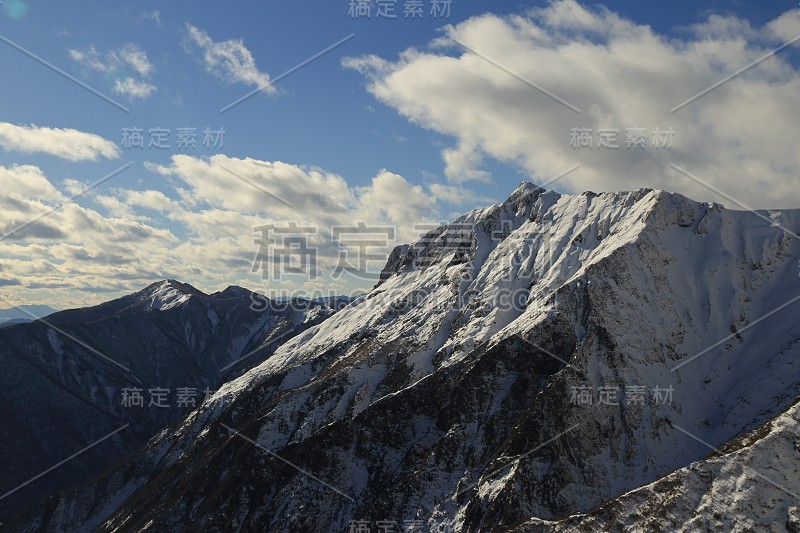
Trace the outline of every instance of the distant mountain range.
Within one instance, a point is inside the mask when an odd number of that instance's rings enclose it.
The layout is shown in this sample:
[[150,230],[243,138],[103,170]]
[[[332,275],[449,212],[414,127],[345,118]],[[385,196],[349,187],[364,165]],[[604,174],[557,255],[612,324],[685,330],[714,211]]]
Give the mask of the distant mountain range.
[[[0,329],[0,410],[5,438],[0,441],[0,456],[7,458],[1,480],[0,495],[17,487],[49,466],[107,434],[127,424],[127,428],[63,466],[43,480],[25,486],[0,501],[0,516],[6,517],[43,495],[80,483],[115,463],[185,414],[225,380],[235,377],[268,358],[276,348],[293,336],[325,319],[350,300],[344,298],[323,303],[297,299],[290,302],[272,302],[237,286],[209,295],[187,284],[168,280],[153,284],[140,292],[93,307],[58,312],[36,322],[13,325]],[[50,308],[35,307],[31,313]]]
[[0,328],[13,324],[29,322],[39,318],[43,318],[53,313],[57,312],[57,310],[45,305],[20,305],[20,306],[4,309],[0,309]]
[[[3,453],[28,460],[11,470],[17,481],[128,422],[132,425],[112,438],[101,465],[137,444],[147,443],[97,476],[29,508],[7,525],[10,531],[377,531],[390,527],[439,532],[515,531],[800,530],[800,447],[797,402],[800,391],[800,282],[798,276],[800,210],[742,212],[657,190],[563,195],[524,183],[505,201],[467,214],[392,252],[377,286],[366,295],[308,325],[307,313],[262,317],[218,295],[200,296],[177,282],[165,282],[105,307],[55,314],[52,321],[129,368],[129,373],[39,323],[0,330],[2,357],[3,404],[13,415]],[[222,386],[193,409],[139,419],[120,407],[116,392],[132,383],[174,385],[192,380],[199,385]],[[227,374],[221,370],[248,350],[268,344],[250,369]],[[293,337],[269,344],[274,322]],[[60,486],[75,478],[76,461],[64,465]]]

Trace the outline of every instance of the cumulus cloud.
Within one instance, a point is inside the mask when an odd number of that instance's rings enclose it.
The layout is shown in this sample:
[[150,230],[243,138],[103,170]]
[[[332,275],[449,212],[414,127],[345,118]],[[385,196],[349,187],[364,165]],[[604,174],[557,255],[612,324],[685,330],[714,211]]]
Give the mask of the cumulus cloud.
[[150,76],[154,70],[152,63],[148,59],[147,54],[134,43],[126,43],[120,47],[102,54],[93,46],[88,47],[83,50],[69,49],[68,53],[73,60],[88,68],[104,72],[113,72],[124,67],[128,67],[141,76],[146,77]]
[[456,148],[443,150],[442,155],[445,165],[445,175],[450,181],[457,182],[477,181],[484,182],[489,182],[492,180],[490,173],[480,168],[483,160],[482,154],[476,146],[467,146],[462,143]]
[[[540,184],[580,163],[581,167],[552,186],[562,190],[620,190],[650,187],[682,192],[699,199],[715,200],[736,207],[706,186],[673,170],[672,162],[707,184],[756,207],[797,206],[800,201],[797,170],[800,166],[800,153],[793,144],[800,135],[800,123],[792,118],[800,88],[796,43],[680,109],[670,110],[800,34],[800,19],[793,10],[757,28],[740,19],[713,15],[704,22],[685,29],[681,38],[666,37],[604,8],[588,8],[573,0],[561,0],[523,14],[501,17],[486,13],[445,29],[445,34],[424,50],[408,49],[395,62],[374,56],[345,58],[342,65],[365,75],[369,93],[416,124],[452,137],[456,142],[442,152],[447,179],[454,184],[492,179],[481,167],[482,156],[519,166]],[[594,148],[576,149],[570,144],[574,128],[591,128]],[[646,147],[625,149],[627,129],[645,128]],[[618,149],[598,148],[599,129],[617,130]],[[652,145],[655,129],[674,131],[670,150]]]
[[163,192],[154,190],[146,190],[142,191],[134,190],[125,190],[124,193],[125,204],[129,206],[139,207],[165,213],[170,213],[180,211],[180,206],[176,201],[166,196]]
[[205,67],[207,72],[224,81],[254,86],[260,88],[265,92],[274,93],[275,89],[269,82],[270,78],[268,74],[259,70],[252,54],[241,40],[230,39],[225,41],[214,41],[205,31],[187,23],[186,27],[187,35],[185,42],[185,48],[190,51],[196,48],[200,50]]
[[[148,169],[168,178],[162,190],[113,188],[92,191],[81,197],[81,205],[69,202],[66,194],[85,189],[82,183],[73,179],[62,180],[63,193],[35,166],[0,167],[0,186],[8,193],[0,197],[0,234],[5,234],[40,216],[34,223],[0,241],[0,271],[9,279],[21,281],[12,291],[27,301],[44,301],[63,307],[94,303],[136,290],[157,279],[178,278],[208,290],[218,290],[237,280],[252,289],[263,291],[296,289],[301,294],[347,293],[372,286],[392,247],[418,238],[439,219],[436,194],[388,170],[380,170],[367,186],[353,187],[342,177],[315,167],[218,155],[208,158],[174,155],[168,165],[147,164]],[[286,228],[293,223],[300,228],[313,228],[307,243],[317,251],[319,275],[314,280],[304,276],[262,279],[257,256],[271,262],[271,256],[260,249],[260,226]],[[370,263],[357,264],[358,245],[333,235],[337,228],[349,232],[362,226],[379,232],[391,227],[382,244],[369,247]],[[333,275],[344,253],[351,253],[347,265],[366,269],[360,276]],[[93,287],[94,293],[86,295],[85,287]]]
[[118,158],[121,153],[115,143],[98,135],[71,129],[40,127],[33,125],[16,125],[0,121],[0,145],[4,150],[28,153],[44,153],[62,158],[71,161],[95,161],[101,158],[111,159]]
[[11,208],[13,201],[17,206],[20,199],[37,199],[41,201],[48,201],[55,202],[63,200],[63,196],[38,167],[31,165],[19,165],[10,167],[0,166],[0,187],[3,191],[3,195],[0,195],[0,200],[7,208]]
[[382,169],[367,187],[351,188],[343,177],[312,167],[304,167],[278,161],[272,162],[249,158],[242,159],[219,154],[207,159],[181,154],[173,156],[170,165],[149,165],[150,169],[163,175],[176,177],[185,183],[184,200],[191,204],[238,212],[266,215],[275,220],[311,221],[320,228],[330,228],[337,225],[351,225],[360,221],[372,224],[389,224],[397,226],[402,235],[412,237],[414,225],[431,222],[435,209],[435,200],[419,186],[411,184],[401,176]]
[[[125,219],[105,218],[95,211],[70,202],[39,168],[31,165],[21,165],[8,168],[0,166],[0,185],[6,193],[0,198],[0,233],[5,244],[23,241],[87,241],[102,250],[108,240],[130,243],[149,239],[150,237],[167,235],[163,230],[147,227],[135,221]],[[74,186],[74,183],[68,183],[67,187]]]
[[149,80],[155,70],[146,53],[134,43],[127,43],[118,48],[100,54],[93,45],[82,50],[76,49],[69,49],[68,54],[75,61],[88,69],[110,74],[113,78],[112,90],[116,93],[131,99],[147,99],[157,88]]
[[[168,228],[113,214],[104,215],[94,209],[70,202],[38,167],[26,165],[7,168],[0,166],[0,185],[6,192],[0,200],[0,269],[6,277],[20,281],[19,290],[14,292],[25,301],[48,301],[59,306],[85,305],[107,299],[108,293],[125,292],[162,277],[171,270],[168,266],[176,260],[167,253],[180,241]],[[92,287],[95,294],[86,296],[85,287]],[[71,181],[65,184],[67,188],[78,186]]]
[[114,83],[113,91],[118,94],[134,99],[145,99],[151,95],[156,89],[156,87],[149,83],[142,81],[138,81],[130,77],[120,80],[116,80]]
[[477,205],[482,206],[487,206],[497,202],[496,200],[479,194],[462,186],[449,185],[437,183],[431,183],[428,187],[432,195],[437,199],[455,206],[464,206],[466,205],[473,206]]

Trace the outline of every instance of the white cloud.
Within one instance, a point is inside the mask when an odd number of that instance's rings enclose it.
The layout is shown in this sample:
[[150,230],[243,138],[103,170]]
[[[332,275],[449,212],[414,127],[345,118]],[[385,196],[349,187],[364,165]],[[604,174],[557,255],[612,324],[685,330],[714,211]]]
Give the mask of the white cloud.
[[0,122],[0,146],[5,150],[19,151],[25,153],[44,153],[62,158],[71,161],[95,161],[101,158],[111,159],[118,158],[121,154],[120,150],[113,142],[98,135],[71,129],[65,129],[19,125]]
[[125,193],[125,203],[126,205],[146,208],[160,212],[169,213],[181,210],[176,201],[168,197],[160,191],[152,190],[136,191],[138,190],[127,190]]
[[411,238],[414,224],[430,222],[435,209],[435,199],[426,194],[420,186],[413,185],[399,175],[383,170],[376,175],[369,186],[351,189],[343,177],[311,167],[303,167],[278,161],[270,162],[249,158],[241,159],[220,154],[206,159],[181,154],[173,156],[169,166],[147,165],[149,170],[181,179],[189,187],[183,194],[183,200],[190,204],[253,214],[264,214],[275,220],[311,221],[320,228],[329,228],[335,225],[351,225],[361,221],[371,224],[395,224],[403,235]]
[[72,59],[85,67],[103,72],[113,72],[126,67],[130,68],[142,77],[149,77],[155,70],[145,51],[141,50],[135,43],[126,43],[120,47],[102,54],[92,45],[82,50],[74,49],[69,49],[68,53]]
[[[706,22],[684,29],[683,38],[665,37],[605,9],[585,7],[572,0],[562,0],[520,16],[481,15],[445,29],[445,36],[435,40],[429,50],[408,49],[395,62],[372,56],[345,59],[342,64],[367,76],[369,93],[416,124],[455,138],[454,146],[442,151],[447,179],[453,183],[491,179],[481,168],[482,155],[522,167],[535,181],[543,182],[579,163],[581,167],[553,186],[564,190],[620,190],[647,187],[675,190],[699,198],[736,205],[671,169],[673,162],[728,194],[757,207],[785,207],[800,204],[800,189],[797,185],[800,154],[793,141],[800,137],[800,123],[792,117],[800,90],[800,70],[795,66],[798,46],[789,47],[673,114],[670,110],[800,33],[800,18],[793,9],[764,26],[755,27],[733,17],[711,16]],[[574,150],[570,145],[571,128],[593,128],[595,149]],[[625,128],[645,127],[648,136],[646,150],[625,150]],[[622,149],[597,149],[597,129],[617,128]],[[674,130],[672,150],[656,149],[650,145],[654,128]],[[580,115],[517,77],[526,79],[581,110]],[[457,40],[517,75],[512,75],[478,55],[455,44]]]
[[122,80],[115,80],[113,91],[120,95],[127,96],[132,99],[145,99],[151,95],[156,89],[155,85],[142,81],[138,81],[130,77],[128,77]]
[[[9,167],[0,166],[0,188],[4,192],[0,197],[0,202],[7,202],[20,199],[38,199],[42,201],[59,201],[63,199],[57,188],[53,186],[40,169],[32,165],[20,165]],[[6,210],[10,209],[7,203]]]
[[[258,279],[251,271],[256,251],[254,227],[266,224],[284,228],[290,223],[315,230],[308,243],[318,250],[319,267],[328,274],[334,270],[340,258],[341,248],[333,239],[334,227],[356,228],[361,223],[373,228],[394,227],[394,236],[388,237],[384,249],[370,248],[369,254],[388,254],[395,245],[415,240],[421,236],[418,226],[438,221],[437,200],[421,187],[412,184],[397,174],[384,170],[379,171],[367,187],[350,187],[344,178],[317,168],[245,158],[241,159],[220,155],[205,159],[176,154],[169,166],[147,165],[150,170],[181,181],[175,185],[181,200],[175,201],[161,197],[141,199],[129,194],[126,200],[127,205],[140,204],[163,210],[169,219],[180,224],[190,237],[190,242],[177,248],[176,253],[190,257],[204,257],[206,272],[213,271],[212,261],[220,271],[235,272]],[[371,286],[376,278],[365,280],[333,278],[324,274],[317,280],[295,280],[297,287],[304,290],[323,289],[344,291]],[[378,261],[367,266],[376,274],[384,262]],[[275,288],[286,289],[286,280],[281,280]]]
[[[378,223],[390,223],[398,226],[398,234],[410,236],[408,240],[416,240],[420,235],[412,228],[416,224],[430,223],[435,205],[435,198],[429,196],[421,186],[412,185],[401,176],[383,169],[372,181],[369,187],[357,189],[354,213],[356,217],[363,217],[371,222]],[[353,223],[352,218],[349,223]]]
[[147,220],[147,217],[136,215],[131,207],[117,197],[105,195],[98,195],[94,197],[94,201],[105,209],[112,218],[117,218],[143,221]]
[[134,43],[127,43],[118,48],[104,53],[99,53],[93,45],[82,50],[74,49],[69,49],[68,54],[76,62],[91,70],[95,70],[111,75],[113,82],[113,89],[115,93],[134,99],[146,99],[158,88],[148,81],[155,70],[146,53]]
[[254,57],[248,48],[246,48],[242,40],[236,40],[232,39],[218,42],[213,41],[207,32],[187,23],[187,33],[186,48],[189,52],[192,46],[199,48],[203,56],[203,61],[207,71],[223,81],[236,82],[261,88],[266,92],[275,92],[275,88],[269,84],[270,77],[266,72],[262,72],[257,68]]
[[800,14],[794,10],[789,10],[774,20],[767,24],[767,30],[771,32],[775,39],[787,42],[794,39],[800,35],[800,25],[798,21]]
[[70,58],[83,66],[94,70],[107,71],[109,68],[101,58],[101,56],[93,45],[83,50],[71,49],[67,51]]
[[[122,206],[123,213],[104,216],[92,209],[68,201],[37,167],[28,165],[8,168],[0,167],[0,185],[7,193],[0,197],[0,235],[16,230],[15,234],[0,240],[0,271],[21,283],[16,292],[25,301],[49,301],[58,306],[84,305],[107,299],[105,291],[127,292],[171,271],[166,267],[174,260],[169,251],[178,244],[178,239],[167,229],[144,223],[127,216],[126,206]],[[76,188],[80,185],[73,180],[65,180],[66,188]],[[92,287],[93,294],[86,296],[85,287]]]
[[[437,199],[420,186],[413,185],[399,175],[382,169],[366,187],[350,187],[344,178],[317,168],[219,155],[206,159],[177,154],[168,165],[147,164],[146,169],[170,177],[171,190],[104,189],[103,195],[94,190],[80,198],[81,205],[69,202],[37,166],[0,167],[0,185],[6,193],[0,197],[0,234],[4,234],[41,215],[48,214],[8,239],[0,240],[0,268],[5,279],[20,283],[7,289],[27,302],[44,301],[63,307],[92,304],[139,289],[156,279],[177,278],[210,290],[223,288],[235,280],[248,280],[247,286],[263,291],[296,289],[302,294],[335,292],[341,294],[373,286],[375,278],[329,277],[338,264],[342,248],[332,237],[333,226],[356,228],[360,222],[370,227],[396,227],[394,238],[387,235],[385,248],[371,246],[367,253],[385,258],[393,246],[418,238],[421,232],[413,226],[438,222]],[[316,229],[308,243],[317,249],[321,277],[309,280],[304,277],[262,280],[259,273],[252,270],[258,249],[256,227],[269,224],[285,228],[289,221]],[[66,192],[83,191],[84,184],[71,178],[62,181]],[[366,265],[375,276],[385,261],[375,260]],[[84,288],[91,287],[94,292],[88,296]],[[293,207],[276,198],[277,194]]]
[[69,195],[78,195],[86,191],[88,185],[78,180],[67,178],[62,181],[62,185]]
[[438,183],[431,183],[428,187],[432,195],[437,199],[455,206],[487,206],[497,202],[497,200],[484,196],[462,186],[447,185]]
[[468,146],[461,142],[458,147],[454,149],[446,149],[442,151],[442,155],[445,165],[444,173],[448,180],[455,182],[479,181],[484,182],[489,182],[492,180],[490,173],[480,168],[483,159],[479,149],[475,146]]
[[116,52],[118,55],[121,62],[126,63],[136,71],[141,76],[146,77],[150,76],[154,69],[145,52],[132,43],[127,43]]

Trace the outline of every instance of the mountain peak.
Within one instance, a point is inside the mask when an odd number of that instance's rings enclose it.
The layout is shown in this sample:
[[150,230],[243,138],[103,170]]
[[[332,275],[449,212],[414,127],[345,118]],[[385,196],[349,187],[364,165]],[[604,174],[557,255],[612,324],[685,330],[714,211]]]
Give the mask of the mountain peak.
[[227,287],[222,291],[216,292],[210,295],[213,298],[233,298],[248,297],[253,293],[249,290],[240,286],[232,285]]
[[534,191],[538,189],[542,189],[543,188],[530,181],[521,181],[512,193],[511,197],[520,192]]
[[185,294],[204,295],[206,294],[189,284],[178,281],[174,279],[167,279],[153,283],[145,289],[146,291],[155,290],[168,290],[170,289],[178,291]]
[[165,311],[186,302],[193,296],[207,296],[205,293],[188,284],[172,279],[166,279],[152,284],[138,294],[140,301],[150,301],[150,309]]
[[522,202],[527,202],[532,198],[536,198],[547,192],[560,196],[560,194],[545,188],[541,187],[530,181],[522,181],[514,190],[502,204],[518,205]]

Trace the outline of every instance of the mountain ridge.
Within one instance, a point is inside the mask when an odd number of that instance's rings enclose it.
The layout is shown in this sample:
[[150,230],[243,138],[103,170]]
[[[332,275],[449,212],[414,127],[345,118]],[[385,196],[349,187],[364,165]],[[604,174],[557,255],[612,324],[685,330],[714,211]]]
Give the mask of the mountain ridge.
[[[234,286],[212,296],[173,280],[164,280],[120,298],[93,307],[63,311],[30,323],[11,325],[0,330],[0,394],[7,430],[18,437],[0,444],[4,456],[19,458],[3,475],[3,488],[10,491],[51,464],[63,459],[63,450],[80,449],[124,425],[127,429],[48,476],[53,487],[65,488],[106,467],[125,454],[134,451],[156,433],[180,419],[196,402],[230,376],[235,376],[269,356],[281,342],[332,315],[338,307],[300,300],[284,305],[259,297],[259,308],[254,308],[254,293]],[[50,492],[50,488],[41,482],[23,487],[0,500],[0,514],[10,514],[26,503]],[[125,405],[135,390],[142,399],[141,405]],[[167,391],[167,395],[153,406],[153,391]],[[178,401],[179,389],[187,391]]]
[[[780,210],[781,227],[767,223],[758,214],[731,210],[662,191],[563,195],[523,184],[504,202],[466,214],[411,245],[394,248],[377,288],[321,323],[288,340],[266,361],[227,383],[171,431],[152,440],[131,462],[103,479],[130,496],[115,504],[95,486],[53,499],[48,513],[29,515],[22,523],[66,527],[92,522],[102,530],[154,530],[189,522],[208,529],[241,528],[343,530],[354,520],[419,519],[432,531],[471,531],[583,512],[655,481],[708,455],[702,444],[674,429],[676,424],[716,447],[782,414],[800,393],[799,346],[791,324],[765,320],[773,310],[794,302],[785,296],[796,283],[797,244],[786,229],[800,227],[800,210]],[[592,406],[572,402],[577,388],[589,389]],[[602,389],[616,389],[616,403],[597,404]],[[635,387],[647,389],[641,401],[631,402]],[[669,404],[651,393],[670,390]],[[281,456],[315,477],[287,467]]]

